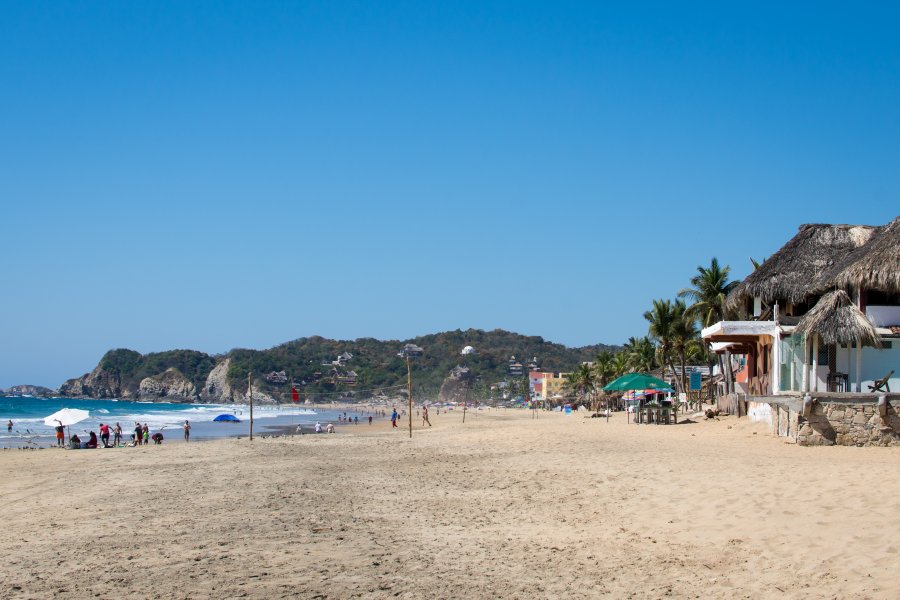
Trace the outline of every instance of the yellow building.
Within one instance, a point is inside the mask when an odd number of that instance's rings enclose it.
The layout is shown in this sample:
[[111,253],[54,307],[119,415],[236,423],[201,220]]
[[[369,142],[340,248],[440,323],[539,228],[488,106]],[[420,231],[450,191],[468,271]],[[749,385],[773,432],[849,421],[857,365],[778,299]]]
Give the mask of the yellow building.
[[556,396],[564,396],[566,391],[565,388],[568,381],[567,377],[569,373],[545,373],[541,380],[542,386],[542,399],[550,401]]

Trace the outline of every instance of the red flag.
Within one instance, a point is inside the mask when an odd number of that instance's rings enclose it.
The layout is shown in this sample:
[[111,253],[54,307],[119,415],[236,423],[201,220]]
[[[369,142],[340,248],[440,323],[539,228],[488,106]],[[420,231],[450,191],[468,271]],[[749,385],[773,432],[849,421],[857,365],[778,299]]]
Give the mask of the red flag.
[[292,387],[292,400],[296,403],[297,401],[298,403],[300,398],[297,389],[294,387]]

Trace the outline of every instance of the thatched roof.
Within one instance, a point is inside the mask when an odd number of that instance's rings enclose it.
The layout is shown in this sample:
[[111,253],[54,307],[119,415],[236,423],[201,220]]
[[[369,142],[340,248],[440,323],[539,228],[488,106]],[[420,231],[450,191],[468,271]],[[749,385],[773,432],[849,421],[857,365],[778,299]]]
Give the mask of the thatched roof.
[[800,333],[808,335],[815,333],[819,335],[826,344],[854,344],[859,340],[863,345],[881,347],[881,342],[874,326],[864,313],[856,307],[846,292],[842,290],[836,290],[825,295],[819,301],[800,321],[795,330],[795,334]]
[[747,297],[760,297],[764,303],[770,304],[777,300],[799,303],[811,295],[823,292],[833,286],[834,276],[849,255],[868,242],[876,228],[871,226],[854,225],[805,224],[801,226],[798,233],[784,246],[764,262],[728,295],[727,307],[731,309],[738,308]]
[[866,244],[851,256],[841,270],[834,278],[834,283],[840,287],[853,286],[869,289],[876,289],[892,293],[900,293],[900,217],[896,217],[891,223],[877,229]]

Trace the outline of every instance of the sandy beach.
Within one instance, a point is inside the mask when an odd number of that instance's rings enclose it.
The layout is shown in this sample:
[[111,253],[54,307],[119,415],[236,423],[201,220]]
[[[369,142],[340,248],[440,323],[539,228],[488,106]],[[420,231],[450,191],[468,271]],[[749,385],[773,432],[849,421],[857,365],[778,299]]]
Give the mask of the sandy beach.
[[596,598],[770,598],[894,598],[900,588],[900,558],[895,519],[900,512],[900,454],[891,448],[801,448],[769,435],[766,429],[732,417],[675,426],[633,426],[619,413],[610,421],[544,413],[535,421],[527,411],[470,412],[464,425],[459,413],[432,415],[433,428],[391,432],[389,423],[343,428],[339,434],[181,444],[97,451],[0,451],[3,568],[0,583],[4,597],[27,598],[130,596],[156,598]]

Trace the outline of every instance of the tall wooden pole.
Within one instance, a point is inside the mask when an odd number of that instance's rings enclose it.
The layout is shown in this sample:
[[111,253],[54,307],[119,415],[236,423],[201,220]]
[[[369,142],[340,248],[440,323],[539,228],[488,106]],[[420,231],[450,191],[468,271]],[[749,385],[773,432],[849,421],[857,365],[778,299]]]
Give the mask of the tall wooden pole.
[[252,385],[252,372],[248,372],[248,390],[250,409],[250,421],[249,438],[251,442],[253,439],[253,408]]
[[412,438],[412,398],[411,375],[411,368],[409,355],[407,353],[406,359],[408,371],[408,400],[409,422],[409,437]]

